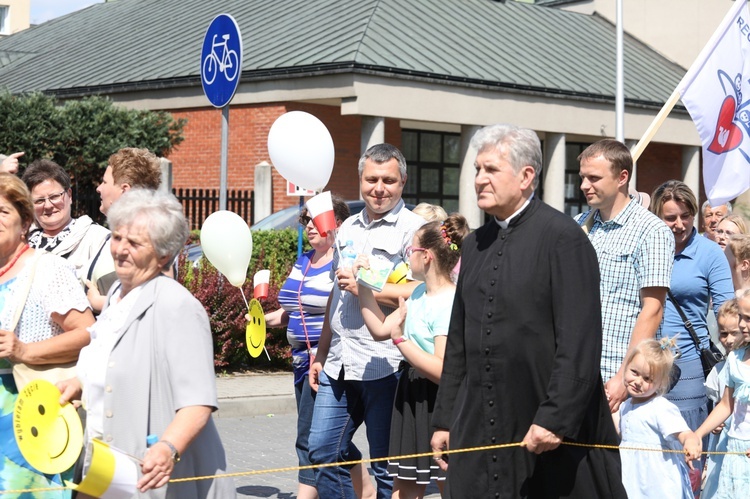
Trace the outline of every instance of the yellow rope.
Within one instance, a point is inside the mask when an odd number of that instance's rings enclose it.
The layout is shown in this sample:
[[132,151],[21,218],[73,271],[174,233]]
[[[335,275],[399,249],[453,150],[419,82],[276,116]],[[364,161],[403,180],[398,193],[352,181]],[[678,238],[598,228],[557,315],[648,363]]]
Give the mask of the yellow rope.
[[[168,483],[174,483],[221,478],[228,478],[266,474],[273,474],[328,467],[349,466],[387,460],[393,461],[421,457],[430,457],[434,455],[433,451],[421,453],[393,456],[374,459],[373,458],[341,462],[302,466],[296,466],[239,472],[205,476],[171,479]],[[621,447],[616,445],[594,444],[585,444],[573,442],[563,442],[562,445],[613,450],[625,450],[684,454],[684,450],[660,449],[641,447]],[[499,444],[458,449],[446,450],[441,454],[453,454],[484,451],[526,446],[521,442],[516,443]],[[42,488],[11,490],[0,490],[0,495],[69,490],[65,487]],[[701,454],[710,455],[746,455],[744,451],[705,451]]]

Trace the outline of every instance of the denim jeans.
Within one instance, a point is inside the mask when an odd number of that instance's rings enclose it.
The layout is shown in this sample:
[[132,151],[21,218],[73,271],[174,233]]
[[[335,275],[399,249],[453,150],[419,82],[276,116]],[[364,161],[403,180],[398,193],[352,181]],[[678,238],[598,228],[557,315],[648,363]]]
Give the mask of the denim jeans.
[[[297,422],[297,436],[295,445],[298,458],[299,466],[305,466],[310,465],[308,442],[309,437],[316,394],[308,384],[308,376],[306,375],[300,381],[295,384],[295,393],[298,417]],[[311,469],[307,469],[298,471],[298,481],[300,483],[314,487],[316,483],[315,478],[315,470]]]
[[[319,378],[319,389],[316,398],[309,441],[310,459],[314,464],[319,464],[362,459],[359,451],[351,445],[352,437],[361,424],[365,422],[371,458],[387,457],[388,453],[391,417],[396,387],[398,379],[396,374],[374,381],[356,381],[344,380],[342,375],[337,379],[332,379],[321,372]],[[351,480],[350,470],[345,467],[324,467],[317,470],[316,485],[319,497],[329,499],[356,499]],[[393,480],[387,475],[387,460],[371,462],[376,481],[377,499],[390,499]]]

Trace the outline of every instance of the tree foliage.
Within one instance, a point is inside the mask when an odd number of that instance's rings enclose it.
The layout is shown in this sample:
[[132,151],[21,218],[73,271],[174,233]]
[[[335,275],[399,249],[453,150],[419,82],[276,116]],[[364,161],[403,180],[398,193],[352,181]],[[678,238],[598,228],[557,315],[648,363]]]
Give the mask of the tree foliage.
[[65,168],[72,177],[79,190],[93,188],[100,180],[110,155],[124,147],[147,148],[159,156],[164,157],[183,140],[182,132],[186,119],[175,120],[168,112],[160,111],[130,110],[117,106],[108,98],[96,96],[59,103],[53,97],[39,93],[15,95],[0,92],[0,108],[2,112],[0,123],[0,152],[7,154],[19,151],[27,153],[20,159],[21,167],[36,159],[44,158],[53,160]]

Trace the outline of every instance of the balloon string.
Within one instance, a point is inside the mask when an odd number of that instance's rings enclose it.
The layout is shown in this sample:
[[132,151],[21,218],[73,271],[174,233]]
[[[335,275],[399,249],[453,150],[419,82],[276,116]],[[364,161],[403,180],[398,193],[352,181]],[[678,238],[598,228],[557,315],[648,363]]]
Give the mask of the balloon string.
[[[245,303],[247,309],[249,310],[250,308],[249,304],[246,298],[244,293],[244,289],[240,288],[241,294]],[[263,348],[266,355],[270,363],[271,359],[271,358],[269,354],[265,345],[264,344]]]
[[340,248],[338,235],[338,230],[337,228],[334,232],[334,244],[335,250],[338,254],[339,260],[339,264],[340,266],[343,261],[343,259]]

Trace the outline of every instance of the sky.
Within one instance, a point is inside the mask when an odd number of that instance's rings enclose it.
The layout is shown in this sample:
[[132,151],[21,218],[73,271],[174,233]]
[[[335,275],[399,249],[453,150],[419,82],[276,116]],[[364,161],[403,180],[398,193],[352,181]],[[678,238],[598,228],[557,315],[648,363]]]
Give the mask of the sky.
[[30,18],[31,24],[39,24],[55,18],[81,9],[97,3],[103,3],[103,0],[31,0],[30,7]]

